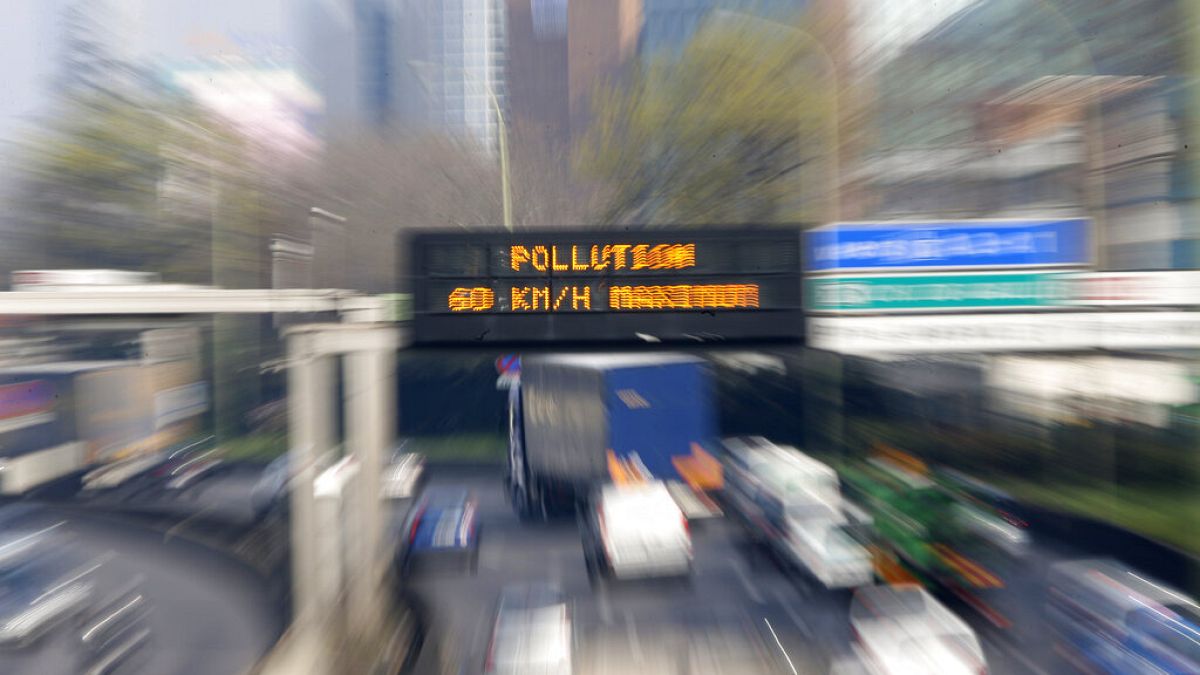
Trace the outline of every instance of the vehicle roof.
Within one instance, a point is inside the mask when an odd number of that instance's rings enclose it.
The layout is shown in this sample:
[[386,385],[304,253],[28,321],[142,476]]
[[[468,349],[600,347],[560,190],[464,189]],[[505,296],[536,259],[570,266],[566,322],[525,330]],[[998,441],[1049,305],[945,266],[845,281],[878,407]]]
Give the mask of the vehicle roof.
[[641,500],[665,498],[674,503],[674,500],[666,486],[662,481],[649,481],[644,483],[624,484],[605,484],[602,488],[600,494],[601,499],[607,502],[615,500]]
[[579,353],[567,354],[540,355],[529,360],[540,363],[562,365],[599,370],[604,370],[620,368],[683,364],[692,363],[704,363],[703,359],[689,355],[677,353]]
[[796,447],[776,444],[762,437],[734,437],[724,439],[725,446],[730,449],[751,467],[774,464],[809,473],[815,473],[836,477],[836,471],[828,465],[804,453]]
[[[1114,559],[1086,559],[1058,563],[1052,566],[1051,575],[1068,580],[1074,586],[1091,588],[1104,595],[1117,604],[1131,608],[1143,605],[1142,599],[1164,605],[1184,605],[1194,608],[1198,607],[1196,601],[1182,593],[1138,573]],[[1104,583],[1104,578],[1111,580],[1116,584]]]

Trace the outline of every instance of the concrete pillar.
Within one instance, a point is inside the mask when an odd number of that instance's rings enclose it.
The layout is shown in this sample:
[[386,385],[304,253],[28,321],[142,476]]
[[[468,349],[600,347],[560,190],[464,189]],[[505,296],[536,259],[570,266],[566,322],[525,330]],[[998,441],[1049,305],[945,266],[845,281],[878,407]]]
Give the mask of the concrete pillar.
[[366,632],[379,614],[381,586],[390,549],[384,537],[385,515],[380,494],[380,477],[387,461],[395,435],[395,353],[397,342],[395,329],[383,326],[357,326],[363,341],[345,356],[347,440],[347,448],[355,454],[359,467],[358,478],[352,498],[355,502],[354,568],[358,571],[350,576],[348,618],[352,627]]
[[[331,400],[333,389],[333,365],[330,358],[317,352],[313,333],[298,331],[288,335],[289,474],[294,629],[304,641],[323,642],[317,627],[327,610],[319,604],[317,576],[320,572],[316,564],[315,531],[314,523],[315,507],[313,485],[318,459],[333,446],[333,433]],[[314,672],[321,672],[314,663]]]

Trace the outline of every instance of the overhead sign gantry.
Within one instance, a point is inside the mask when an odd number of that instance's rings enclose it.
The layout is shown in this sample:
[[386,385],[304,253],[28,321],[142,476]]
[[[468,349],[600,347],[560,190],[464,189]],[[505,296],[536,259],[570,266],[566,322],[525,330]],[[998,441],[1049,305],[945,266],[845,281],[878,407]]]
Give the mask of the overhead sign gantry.
[[498,342],[694,341],[757,339],[797,340],[803,335],[799,227],[785,227],[753,230],[674,230],[522,232],[518,234],[470,233],[422,233],[404,242],[412,259],[408,284],[414,296],[413,341],[418,344]]

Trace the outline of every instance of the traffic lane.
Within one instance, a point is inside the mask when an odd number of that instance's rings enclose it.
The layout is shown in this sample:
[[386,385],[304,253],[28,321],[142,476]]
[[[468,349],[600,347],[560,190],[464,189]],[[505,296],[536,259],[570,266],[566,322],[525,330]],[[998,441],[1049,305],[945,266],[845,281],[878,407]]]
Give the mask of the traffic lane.
[[252,465],[217,465],[183,485],[171,486],[172,476],[139,476],[118,487],[92,494],[86,493],[74,503],[109,511],[142,511],[181,521],[201,517],[217,522],[227,523],[232,528],[246,528],[260,519],[254,500],[254,489],[263,476],[262,468]]
[[[143,652],[138,672],[187,675],[219,675],[243,673],[258,661],[282,631],[281,618],[271,604],[261,580],[245,568],[208,549],[178,540],[164,541],[161,534],[129,526],[108,518],[56,507],[43,507],[31,517],[45,524],[63,522],[63,531],[88,560],[103,561],[93,574],[100,595],[141,578],[140,588],[151,608],[151,646]],[[4,659],[4,672],[79,672],[79,668],[54,667],[64,663],[79,663],[79,634],[74,624],[62,624],[45,640],[18,653],[20,658]]]
[[1047,588],[1046,575],[1053,564],[1086,556],[1072,547],[1040,535],[1035,535],[1031,539],[1024,555],[1020,572],[1008,575],[1006,587],[998,591],[1005,596],[1004,614],[1013,622],[1012,627],[1002,630],[960,598],[946,592],[939,593],[939,598],[971,624],[979,636],[985,653],[994,672],[1006,672],[1047,674],[1055,672],[1055,659],[1045,609]]
[[[570,519],[546,524],[522,524],[513,515],[503,496],[500,477],[477,472],[461,475],[441,470],[431,473],[431,485],[470,487],[478,495],[482,528],[479,575],[471,579],[455,572],[418,578],[413,586],[431,606],[440,609],[437,633],[463,661],[482,665],[495,597],[505,582],[555,580],[574,601],[582,655],[594,654],[587,637],[594,632],[604,644],[616,640],[625,659],[638,652],[638,645],[628,638],[630,624],[635,636],[649,631],[669,635],[693,617],[723,606],[768,628],[769,642],[791,659],[797,672],[828,672],[832,664],[853,659],[848,618],[849,593],[831,593],[803,573],[785,566],[762,548],[748,543],[739,528],[727,519],[708,520],[693,528],[696,570],[690,587],[668,582],[636,582],[592,584],[587,577],[578,530]],[[991,630],[981,616],[960,604],[953,607],[977,629],[993,674],[1045,672],[1047,660],[1040,643],[1017,642],[1007,633]],[[1014,587],[1020,602],[1029,608],[1024,616],[1039,617],[1044,593],[1039,574]],[[1073,553],[1053,542],[1041,542],[1033,548],[1038,570]],[[1030,632],[1038,639],[1046,632],[1035,625]]]
[[[611,649],[596,650],[588,646],[621,638],[618,651],[626,658],[648,658],[653,646],[665,644],[664,640],[650,640],[651,648],[639,643],[638,635],[678,635],[680,628],[691,626],[688,635],[702,634],[709,629],[695,617],[722,615],[765,630],[768,646],[791,659],[799,672],[825,672],[832,652],[846,648],[845,598],[803,588],[777,567],[746,557],[736,530],[719,518],[694,528],[695,571],[690,585],[666,580],[594,584],[588,579],[578,529],[570,519],[544,524],[521,524],[503,498],[499,475],[457,475],[440,471],[430,476],[430,485],[473,488],[478,499],[482,535],[478,574],[472,577],[450,572],[419,575],[412,580],[412,588],[434,612],[433,638],[439,645],[421,656],[422,672],[438,672],[440,657],[477,670],[484,661],[496,596],[506,583],[551,580],[558,583],[573,603],[582,659]],[[791,672],[785,664],[778,672]]]

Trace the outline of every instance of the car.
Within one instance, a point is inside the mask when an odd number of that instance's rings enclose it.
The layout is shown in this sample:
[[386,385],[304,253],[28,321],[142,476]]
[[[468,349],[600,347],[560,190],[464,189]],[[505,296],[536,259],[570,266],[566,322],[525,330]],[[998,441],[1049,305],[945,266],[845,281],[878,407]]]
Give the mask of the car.
[[381,491],[384,498],[393,500],[408,499],[418,492],[424,477],[425,457],[418,453],[404,451],[402,444],[393,455],[381,478]]
[[90,673],[125,672],[118,669],[126,668],[132,673],[143,665],[152,639],[152,612],[143,587],[145,579],[140,575],[122,586],[98,594],[96,600],[83,615],[79,633],[80,652],[84,662],[83,672]]
[[842,591],[872,584],[874,577],[873,562],[867,549],[851,535],[852,528],[844,524],[822,519],[812,519],[788,522],[788,539],[783,545],[795,561],[799,561],[811,576],[828,589]]
[[19,648],[32,644],[51,629],[84,611],[90,602],[94,592],[93,582],[81,564],[82,560],[56,533],[57,526],[40,529],[18,525],[0,530],[0,647]]
[[423,567],[440,568],[440,563],[457,561],[465,565],[473,574],[478,564],[480,534],[477,505],[474,495],[466,489],[446,488],[439,487],[425,490],[412,508],[402,531],[405,538],[399,548],[399,566],[402,577]]
[[1060,562],[1052,566],[1047,576],[1047,622],[1057,655],[1062,661],[1060,670],[1076,670],[1089,673],[1116,673],[1149,672],[1170,674],[1200,673],[1200,606],[1191,598],[1113,560],[1095,559]]
[[560,587],[551,582],[508,585],[503,588],[499,597],[483,670],[488,675],[569,675],[573,672],[574,636],[570,606]]
[[612,576],[618,579],[657,577],[691,577],[693,551],[688,521],[664,483],[660,481],[622,485],[604,485],[595,492],[581,524],[585,558],[590,576]]
[[926,673],[977,675],[988,672],[988,666],[977,637],[968,624],[939,602],[922,587],[915,584],[899,584],[887,586],[869,586],[856,590],[851,601],[850,622],[854,638],[853,649],[868,672],[877,675],[918,675]]
[[286,509],[289,503],[285,496],[289,480],[289,456],[285,453],[272,461],[266,466],[251,492],[251,499],[255,513],[261,516],[266,514],[276,508]]

